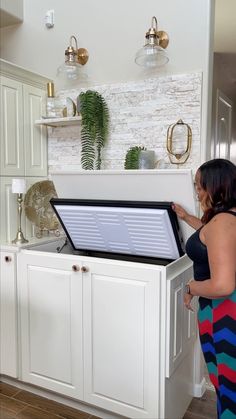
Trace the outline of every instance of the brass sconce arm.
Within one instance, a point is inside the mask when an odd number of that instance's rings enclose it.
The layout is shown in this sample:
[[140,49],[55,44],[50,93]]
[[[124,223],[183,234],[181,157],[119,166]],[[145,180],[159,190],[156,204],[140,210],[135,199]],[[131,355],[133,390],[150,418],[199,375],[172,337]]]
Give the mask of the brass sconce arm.
[[[78,45],[76,37],[73,35],[71,35],[69,41],[69,45],[67,49],[65,51],[65,62],[68,63],[72,63],[77,62],[82,65],[84,65],[87,63],[89,56],[88,51],[84,48],[79,48],[78,50]],[[75,47],[73,47],[73,42],[74,40]]]
[[169,43],[169,39],[168,34],[164,31],[163,30],[159,31],[158,28],[157,20],[155,16],[153,16],[152,19],[151,24],[151,28],[146,32],[146,36],[147,44],[154,45],[158,45],[164,49],[167,48],[167,47]]

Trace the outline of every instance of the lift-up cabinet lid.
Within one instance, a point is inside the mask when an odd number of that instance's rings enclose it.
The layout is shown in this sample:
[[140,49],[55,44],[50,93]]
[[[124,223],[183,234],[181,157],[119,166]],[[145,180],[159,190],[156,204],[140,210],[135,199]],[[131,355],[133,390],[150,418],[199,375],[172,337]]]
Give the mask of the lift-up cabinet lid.
[[[52,178],[59,198],[107,200],[143,201],[156,202],[175,202],[181,204],[189,213],[196,214],[196,203],[193,180],[193,175],[191,169],[160,169],[158,170],[124,170],[120,171],[106,170],[76,171],[52,172]],[[179,222],[183,236],[185,243],[189,236],[193,233],[193,229],[180,219]]]
[[145,257],[148,262],[164,264],[177,259],[184,254],[183,241],[175,212],[172,210],[170,202],[156,202],[100,200],[86,200],[74,199],[52,198],[51,203],[74,249],[74,250],[86,252],[92,255],[102,256],[131,257],[138,261],[143,261]]

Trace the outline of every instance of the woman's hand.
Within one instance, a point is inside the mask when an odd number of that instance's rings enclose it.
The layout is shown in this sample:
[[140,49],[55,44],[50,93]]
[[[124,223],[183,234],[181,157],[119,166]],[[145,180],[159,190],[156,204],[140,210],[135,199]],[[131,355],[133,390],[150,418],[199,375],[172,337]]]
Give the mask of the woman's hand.
[[179,204],[173,203],[172,206],[172,208],[176,213],[179,218],[185,221],[186,221],[186,220],[189,215],[185,209],[181,206]]
[[172,208],[176,213],[179,218],[184,221],[189,225],[196,230],[200,228],[202,225],[202,223],[200,219],[188,213],[181,205],[174,203],[172,203]]
[[191,305],[191,303],[193,296],[190,294],[185,293],[184,296],[184,306],[189,310],[194,311]]

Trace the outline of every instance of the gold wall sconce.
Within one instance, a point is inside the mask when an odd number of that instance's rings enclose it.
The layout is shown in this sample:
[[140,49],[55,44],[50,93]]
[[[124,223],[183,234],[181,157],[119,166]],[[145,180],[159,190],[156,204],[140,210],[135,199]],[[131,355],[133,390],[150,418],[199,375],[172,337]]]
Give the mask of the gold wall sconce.
[[145,37],[146,41],[145,45],[138,51],[135,57],[135,62],[139,65],[148,68],[154,68],[162,66],[166,64],[170,60],[166,54],[165,50],[169,43],[169,38],[167,33],[161,30],[160,32],[158,29],[157,20],[155,16],[152,16],[151,27],[147,32]]
[[[167,141],[166,145],[170,162],[178,165],[183,164],[189,159],[192,143],[192,131],[189,125],[185,123],[180,119],[176,123],[169,126],[167,132]],[[183,132],[186,137],[186,142],[184,147],[180,148],[177,144],[182,144]],[[175,131],[177,131],[177,135],[175,135]]]
[[[78,48],[77,40],[75,36],[71,36],[69,41],[69,45],[65,51],[65,62],[58,68],[57,73],[58,76],[63,76],[68,80],[75,80],[81,77],[81,66],[85,65],[87,63],[89,56],[88,51],[84,48]],[[73,45],[74,42],[74,47]]]

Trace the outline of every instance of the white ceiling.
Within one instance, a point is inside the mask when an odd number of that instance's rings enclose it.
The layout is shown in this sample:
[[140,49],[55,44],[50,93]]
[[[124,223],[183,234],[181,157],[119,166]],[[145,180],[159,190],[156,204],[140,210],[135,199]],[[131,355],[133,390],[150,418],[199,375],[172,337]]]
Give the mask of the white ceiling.
[[236,0],[215,0],[215,31],[214,48],[215,52],[236,53]]

